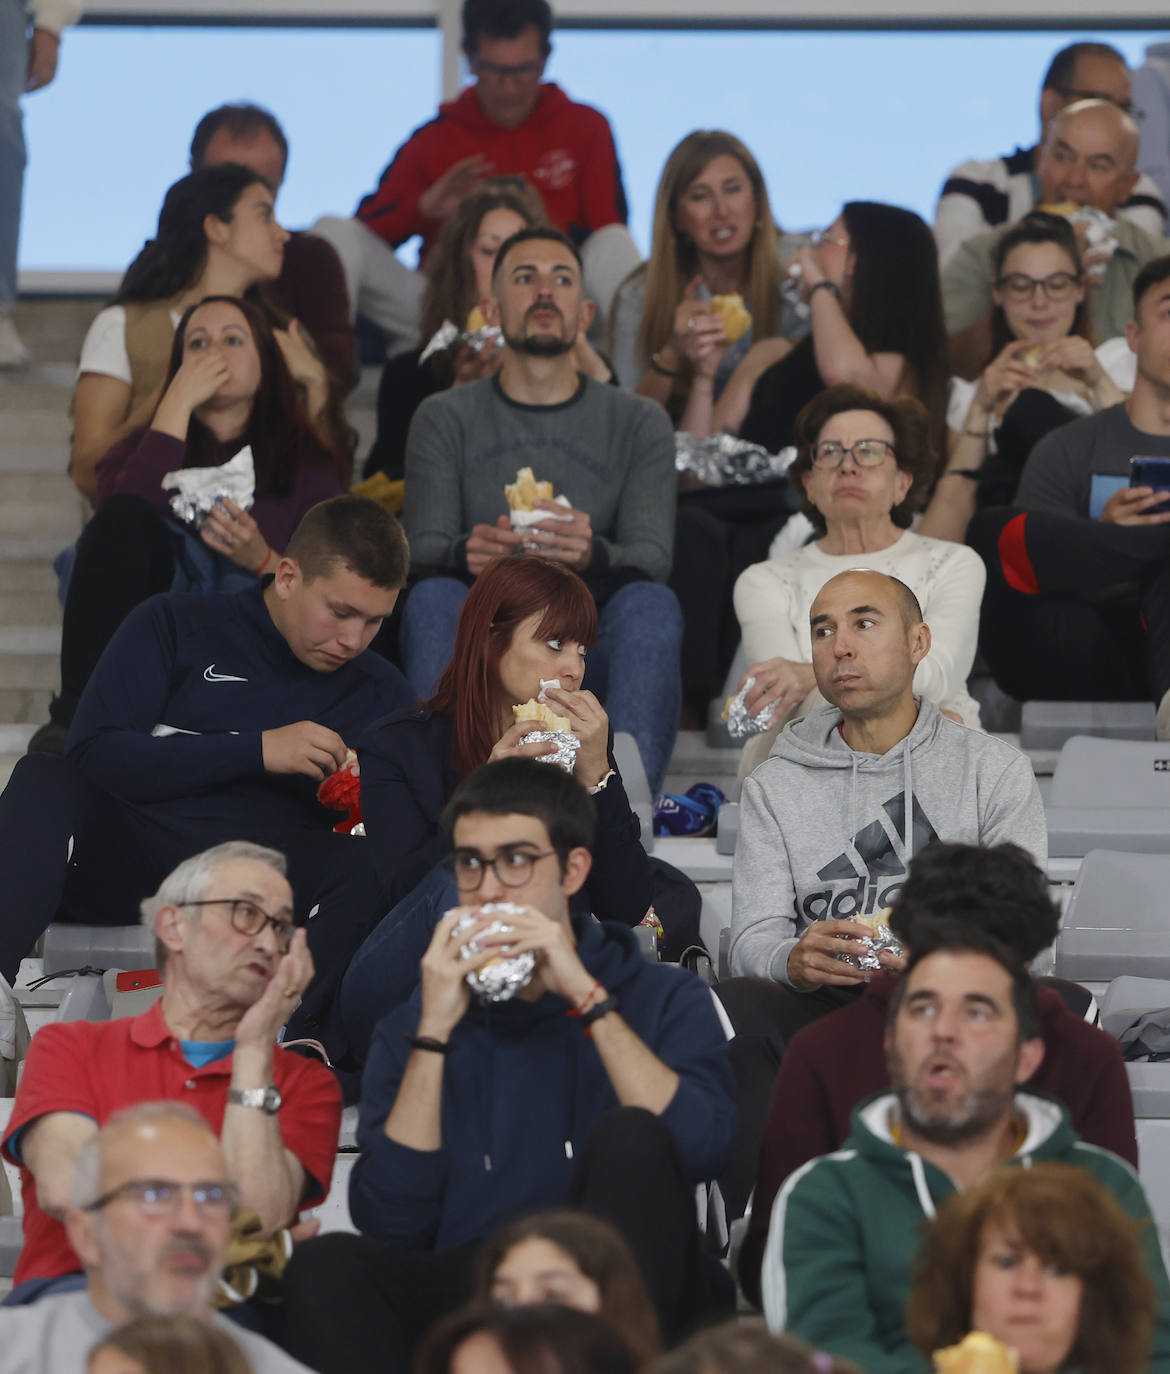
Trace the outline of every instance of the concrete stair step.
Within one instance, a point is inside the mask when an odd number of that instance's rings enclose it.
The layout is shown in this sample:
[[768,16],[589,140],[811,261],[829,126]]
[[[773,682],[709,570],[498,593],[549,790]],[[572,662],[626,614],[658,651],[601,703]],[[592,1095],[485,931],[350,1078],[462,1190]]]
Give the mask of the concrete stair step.
[[[41,694],[55,691],[59,683],[59,652],[22,653],[0,650],[0,703],[3,698],[5,689],[34,690]],[[20,716],[0,709],[0,718],[8,721],[36,719],[27,715]]]
[[2,412],[5,445],[21,446],[32,445],[40,446],[57,445],[62,456],[62,467],[69,448],[71,433],[71,420],[63,405],[55,409],[8,410]]
[[72,512],[82,510],[84,499],[60,465],[53,469],[0,469],[0,503],[9,504],[31,503],[35,504],[58,503]]
[[0,451],[0,472],[41,472],[65,476],[68,462],[68,448],[56,443],[38,444],[9,442],[6,433],[4,446]]
[[80,532],[80,523],[75,530],[64,532],[41,532],[30,534],[0,532],[0,568],[14,561],[39,561],[51,569],[52,561],[64,546],[73,542]]
[[30,298],[17,302],[14,311],[14,320],[22,338],[38,363],[53,362],[69,363],[74,369],[86,333],[94,317],[107,302],[112,292],[103,292],[101,296],[56,299]]
[[0,720],[15,723],[29,724],[35,727],[47,720],[50,700],[58,684],[55,678],[51,686],[17,687],[0,687]]
[[11,559],[0,562],[0,588],[9,593],[38,593],[55,592],[57,584],[56,576],[49,563],[42,559]]
[[76,538],[83,524],[79,498],[71,500],[65,495],[49,499],[27,499],[19,501],[0,501],[0,536],[20,537],[25,539],[51,535],[59,539],[58,548]]
[[[37,590],[11,591],[0,589],[0,627],[31,627],[51,625],[55,626],[61,623],[62,609],[55,590]],[[4,589],[3,570],[0,566],[0,587]]]
[[34,368],[21,372],[0,372],[0,413],[7,414],[35,411],[49,411],[67,415],[75,378],[75,369],[53,368]]

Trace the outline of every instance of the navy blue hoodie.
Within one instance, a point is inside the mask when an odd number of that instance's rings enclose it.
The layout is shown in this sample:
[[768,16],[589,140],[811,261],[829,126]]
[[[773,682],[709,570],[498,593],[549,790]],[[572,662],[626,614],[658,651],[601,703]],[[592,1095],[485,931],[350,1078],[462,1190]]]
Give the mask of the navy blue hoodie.
[[379,716],[410,703],[414,695],[398,670],[369,650],[331,673],[314,670],[295,656],[269,614],[260,585],[234,595],[156,596],[132,610],[107,646],[81,698],[68,738],[68,756],[90,783],[149,812],[151,822],[200,842],[241,836],[278,838],[299,827],[329,828],[338,817],[316,803],[316,783],[306,776],[276,776],[263,771],[261,732],[308,719],[328,727],[347,739]]
[[[593,1121],[619,1103],[595,1047],[576,1021],[567,1017],[565,1000],[549,992],[531,1004],[518,1000],[484,1007],[474,1001],[453,1034],[454,1050],[445,1058],[442,1095],[442,1147],[435,1151],[418,1151],[386,1138],[383,1130],[411,1050],[404,1037],[418,1029],[422,991],[417,990],[409,1003],[392,1011],[378,1024],[363,1080],[358,1142],[362,1154],[350,1178],[350,1214],[361,1232],[410,1248],[443,1250],[481,1238],[523,1211],[566,1203],[576,1156]],[[644,1043],[680,1076],[679,1088],[661,1117],[674,1134],[685,1174],[696,1183],[715,1177],[728,1162],[735,1128],[733,1088],[725,1037],[706,985],[679,967],[646,962],[628,928],[588,921],[576,925],[579,955],[587,970],[621,998],[621,1015]]]

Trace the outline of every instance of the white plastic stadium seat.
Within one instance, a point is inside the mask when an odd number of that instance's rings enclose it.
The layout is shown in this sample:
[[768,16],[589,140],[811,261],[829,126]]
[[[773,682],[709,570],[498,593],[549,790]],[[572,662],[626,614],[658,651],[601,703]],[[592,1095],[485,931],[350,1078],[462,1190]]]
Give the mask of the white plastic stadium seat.
[[1170,978],[1170,855],[1128,853],[1098,849],[1086,855],[1055,946],[1055,974],[1079,982],[1111,981],[1124,975],[1149,978]]
[[1095,848],[1159,854],[1170,853],[1170,745],[1149,740],[1137,741],[1074,736],[1063,745],[1052,780],[1045,810],[1051,856],[1078,857]]
[[115,968],[129,970],[154,967],[153,938],[143,925],[113,926],[97,926],[56,923],[47,927],[44,936],[44,974],[48,975],[87,966],[99,969]]
[[650,853],[654,848],[653,815],[653,799],[639,748],[633,736],[626,732],[616,732],[614,736],[613,754],[632,810],[637,817],[641,828],[641,839],[644,848]]
[[1052,750],[1061,748],[1066,741],[1076,735],[1088,735],[1112,739],[1147,741],[1154,739],[1155,711],[1152,702],[1071,702],[1029,701],[1022,706],[1020,744],[1026,750]]
[[738,646],[724,682],[723,690],[720,697],[710,700],[706,730],[706,742],[711,748],[741,749],[742,742],[731,738],[722,715],[727,698],[735,694],[739,683],[748,665],[742,641]]

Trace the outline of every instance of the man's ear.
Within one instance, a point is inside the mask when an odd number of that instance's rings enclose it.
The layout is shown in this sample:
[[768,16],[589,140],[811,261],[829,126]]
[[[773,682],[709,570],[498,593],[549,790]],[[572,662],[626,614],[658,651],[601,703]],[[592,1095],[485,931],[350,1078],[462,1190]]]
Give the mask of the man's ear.
[[1038,1037],[1023,1041],[1020,1046],[1015,1081],[1017,1085],[1025,1083],[1034,1075],[1039,1068],[1044,1058],[1045,1052],[1044,1040]]
[[100,1256],[95,1227],[97,1214],[69,1207],[65,1211],[63,1219],[64,1226],[69,1242],[87,1270],[99,1266]]
[[593,861],[590,852],[583,847],[576,847],[570,851],[565,861],[562,886],[566,896],[570,897],[580,890],[589,875]]
[[597,309],[596,303],[589,299],[582,299],[578,313],[578,321],[577,338],[584,338],[596,317]]
[[1125,337],[1131,351],[1136,354],[1138,347],[1138,340],[1140,336],[1140,325],[1136,317],[1128,322],[1125,327]]
[[277,597],[283,601],[287,600],[295,587],[301,579],[301,573],[299,565],[296,560],[285,555],[280,558],[277,564],[272,585]]
[[924,622],[918,622],[910,627],[908,634],[908,642],[912,662],[915,666],[925,658],[930,649],[932,640],[929,627]]
[[1139,171],[1135,168],[1131,173],[1121,179],[1120,184],[1122,192],[1117,204],[1122,205],[1129,200],[1140,177]]
[[170,955],[181,952],[185,941],[187,918],[175,905],[165,905],[156,913],[154,927],[156,937]]
[[479,305],[485,321],[489,325],[498,327],[500,323],[500,318],[498,301],[493,296],[487,296],[480,300]]

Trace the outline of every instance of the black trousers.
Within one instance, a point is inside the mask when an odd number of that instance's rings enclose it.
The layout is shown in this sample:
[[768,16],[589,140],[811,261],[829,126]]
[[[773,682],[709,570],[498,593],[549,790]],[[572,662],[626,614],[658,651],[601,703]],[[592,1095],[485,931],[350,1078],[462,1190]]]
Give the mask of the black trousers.
[[766,979],[743,977],[722,980],[715,989],[737,1034],[727,1048],[736,1086],[737,1126],[733,1160],[719,1181],[729,1218],[742,1216],[756,1181],[759,1152],[767,1122],[773,1086],[786,1045],[798,1031],[819,1018],[853,1002],[864,989],[864,983],[855,988],[827,986],[805,993]]
[[106,645],[129,612],[152,595],[169,590],[176,570],[172,539],[158,511],[142,497],[118,493],[104,501],[87,524],[79,538],[63,614],[61,660],[61,693],[51,702],[51,719],[66,727],[71,722],[77,703]]
[[987,583],[981,613],[980,644],[996,681],[1004,691],[1021,700],[1159,700],[1170,687],[1170,527],[1127,527],[1053,513],[997,508],[976,513],[966,537],[987,565]]
[[[324,1374],[407,1374],[415,1346],[433,1322],[462,1305],[471,1296],[474,1245],[442,1251],[410,1251],[364,1236],[332,1234],[299,1245],[285,1273],[286,1347],[296,1358]],[[670,1130],[649,1111],[618,1107],[601,1115],[591,1128],[578,1158],[567,1205],[609,1221],[624,1237],[635,1255],[667,1341],[680,1338],[705,1318],[731,1314],[735,1300],[730,1278],[719,1264],[702,1252],[692,1185],[685,1179]]]

